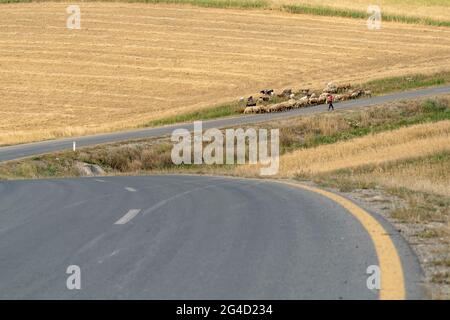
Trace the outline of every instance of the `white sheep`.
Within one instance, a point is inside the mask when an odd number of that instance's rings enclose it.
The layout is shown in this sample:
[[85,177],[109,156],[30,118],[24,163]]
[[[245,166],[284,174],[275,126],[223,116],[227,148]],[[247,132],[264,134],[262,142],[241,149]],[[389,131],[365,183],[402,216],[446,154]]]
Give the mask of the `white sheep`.
[[245,114],[249,114],[253,113],[253,107],[247,107],[245,108],[243,113]]

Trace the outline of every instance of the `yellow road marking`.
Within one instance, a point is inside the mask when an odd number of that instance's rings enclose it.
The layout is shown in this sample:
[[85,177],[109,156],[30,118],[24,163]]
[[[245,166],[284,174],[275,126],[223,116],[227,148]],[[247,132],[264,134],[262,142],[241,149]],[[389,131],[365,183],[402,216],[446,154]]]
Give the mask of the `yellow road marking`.
[[353,216],[357,218],[369,234],[372,240],[378,257],[381,274],[381,289],[379,295],[380,300],[404,300],[406,296],[403,270],[399,256],[395,247],[389,235],[379,222],[367,212],[348,199],[333,193],[317,188],[301,184],[286,182],[280,182],[320,194],[330,199],[339,204],[350,212]]

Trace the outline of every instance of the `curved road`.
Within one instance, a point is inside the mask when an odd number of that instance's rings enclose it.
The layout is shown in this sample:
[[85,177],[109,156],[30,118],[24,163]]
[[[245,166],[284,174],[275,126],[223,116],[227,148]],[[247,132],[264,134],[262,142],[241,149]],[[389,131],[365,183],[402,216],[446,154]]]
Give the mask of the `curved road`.
[[[27,181],[0,181],[0,298],[115,299],[313,299],[378,299],[378,292],[366,288],[367,266],[379,264],[379,258],[369,233],[357,219],[339,204],[319,194],[275,182],[212,177],[170,175],[141,177],[113,177]],[[421,272],[416,258],[397,231],[377,217],[390,236],[401,259],[407,298],[419,298],[423,295],[420,286]],[[68,265],[78,265],[81,270],[81,290],[67,290],[66,284]]]
[[[46,153],[68,149],[71,149],[73,141],[76,141],[78,147],[88,146],[119,141],[152,137],[158,137],[171,134],[174,129],[185,128],[189,130],[193,130],[193,123],[189,124],[179,124],[168,126],[142,129],[130,131],[110,133],[97,135],[46,141],[42,142],[25,144],[8,147],[0,147],[0,162]],[[220,128],[255,123],[323,112],[327,111],[327,106],[323,105],[319,106],[292,110],[288,112],[263,114],[234,117],[204,121],[203,126],[204,129],[213,128]],[[361,107],[365,107],[399,100],[414,99],[433,95],[446,94],[450,94],[450,86],[437,87],[396,93],[388,95],[342,102],[335,104],[336,109],[349,109]]]

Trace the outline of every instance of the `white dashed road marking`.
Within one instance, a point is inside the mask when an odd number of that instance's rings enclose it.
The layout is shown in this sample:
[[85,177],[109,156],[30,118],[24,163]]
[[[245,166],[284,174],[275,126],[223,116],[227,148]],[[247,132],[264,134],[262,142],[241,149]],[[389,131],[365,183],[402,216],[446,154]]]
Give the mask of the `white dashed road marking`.
[[130,192],[136,192],[137,190],[133,188],[129,187],[126,187],[125,189]]
[[117,224],[125,224],[135,217],[141,210],[142,209],[131,209],[121,218],[114,223]]

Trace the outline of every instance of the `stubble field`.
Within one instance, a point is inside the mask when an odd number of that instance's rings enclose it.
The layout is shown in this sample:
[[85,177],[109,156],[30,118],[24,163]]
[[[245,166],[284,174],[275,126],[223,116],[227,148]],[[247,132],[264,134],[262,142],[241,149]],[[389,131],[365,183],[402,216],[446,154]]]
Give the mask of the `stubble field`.
[[330,81],[353,82],[412,73],[428,73],[450,70],[450,28],[384,22],[382,30],[368,31],[364,20],[298,15],[269,11],[202,8],[183,6],[118,3],[81,3],[81,30],[66,29],[67,3],[33,3],[28,4],[2,4],[0,14],[0,145],[10,144],[123,129],[144,125],[150,121],[217,105],[266,88],[321,86]]

